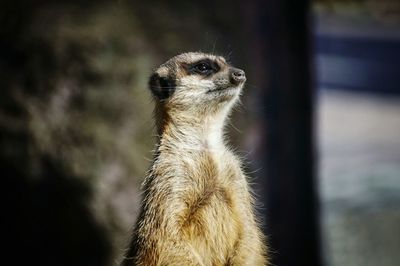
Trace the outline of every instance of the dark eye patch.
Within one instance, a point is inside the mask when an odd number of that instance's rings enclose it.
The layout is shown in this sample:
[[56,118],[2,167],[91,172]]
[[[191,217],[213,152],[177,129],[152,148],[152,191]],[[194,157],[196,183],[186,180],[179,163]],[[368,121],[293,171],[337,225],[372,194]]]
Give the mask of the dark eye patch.
[[204,76],[209,76],[216,73],[220,70],[220,66],[214,61],[209,59],[204,59],[188,65],[186,68],[188,74],[196,74]]

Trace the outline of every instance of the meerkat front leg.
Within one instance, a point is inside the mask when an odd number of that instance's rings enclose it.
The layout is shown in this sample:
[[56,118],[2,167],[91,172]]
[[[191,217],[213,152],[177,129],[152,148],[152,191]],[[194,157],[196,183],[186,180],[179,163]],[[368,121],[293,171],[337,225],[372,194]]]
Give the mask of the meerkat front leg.
[[234,254],[229,259],[228,265],[235,266],[263,266],[267,265],[266,255],[265,257],[266,252],[264,249],[263,243],[260,238],[260,232],[247,232],[242,235],[235,248]]

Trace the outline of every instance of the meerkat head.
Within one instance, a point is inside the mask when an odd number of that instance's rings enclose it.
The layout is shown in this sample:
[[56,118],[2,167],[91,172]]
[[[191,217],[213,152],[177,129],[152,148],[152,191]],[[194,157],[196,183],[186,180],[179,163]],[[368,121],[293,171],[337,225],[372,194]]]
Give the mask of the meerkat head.
[[212,113],[222,109],[222,107],[229,107],[236,101],[246,80],[245,72],[228,64],[223,57],[197,52],[191,52],[178,55],[158,67],[150,78],[149,86],[156,101],[170,110],[172,109],[193,114],[203,114],[208,112]]

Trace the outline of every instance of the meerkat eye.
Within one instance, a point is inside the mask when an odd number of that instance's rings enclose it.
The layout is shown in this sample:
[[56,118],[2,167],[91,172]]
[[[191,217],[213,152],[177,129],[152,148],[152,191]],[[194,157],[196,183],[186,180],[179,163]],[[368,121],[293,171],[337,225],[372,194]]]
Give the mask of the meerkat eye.
[[195,68],[196,72],[202,73],[200,74],[206,73],[213,70],[213,69],[210,64],[203,62],[204,63],[200,63],[196,65],[195,64]]
[[204,59],[191,64],[183,64],[184,69],[186,70],[188,74],[196,74],[201,75],[207,77],[213,74],[218,72],[220,70],[220,66],[215,62],[209,59]]
[[202,60],[187,66],[187,68],[186,68],[190,74],[198,74],[204,76],[208,76],[219,71],[220,67],[219,66],[216,62],[206,59],[207,60]]

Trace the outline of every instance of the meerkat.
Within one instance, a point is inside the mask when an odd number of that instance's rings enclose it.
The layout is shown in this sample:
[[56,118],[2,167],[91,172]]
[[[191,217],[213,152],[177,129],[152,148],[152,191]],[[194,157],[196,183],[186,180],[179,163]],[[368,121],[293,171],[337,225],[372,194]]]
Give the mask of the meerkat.
[[143,184],[144,196],[130,246],[122,265],[150,266],[155,265],[215,266],[220,265],[247,265],[252,266],[267,265],[267,251],[263,236],[255,218],[252,195],[239,159],[224,142],[224,125],[232,108],[237,101],[246,80],[245,72],[228,64],[223,57],[196,52],[179,54],[162,65],[150,76],[149,86],[155,101],[155,116],[158,139],[154,160]]

